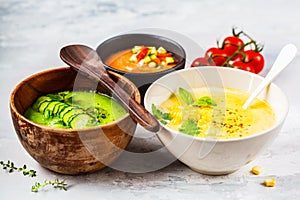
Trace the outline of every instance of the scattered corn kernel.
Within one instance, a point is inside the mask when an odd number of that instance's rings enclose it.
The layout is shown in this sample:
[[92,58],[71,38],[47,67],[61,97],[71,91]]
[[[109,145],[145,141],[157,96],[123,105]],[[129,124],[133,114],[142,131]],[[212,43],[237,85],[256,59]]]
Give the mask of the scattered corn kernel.
[[262,170],[262,167],[260,166],[254,166],[251,171],[252,174],[257,175],[261,174]]
[[264,185],[268,187],[274,187],[276,185],[276,181],[275,178],[268,178],[264,180]]

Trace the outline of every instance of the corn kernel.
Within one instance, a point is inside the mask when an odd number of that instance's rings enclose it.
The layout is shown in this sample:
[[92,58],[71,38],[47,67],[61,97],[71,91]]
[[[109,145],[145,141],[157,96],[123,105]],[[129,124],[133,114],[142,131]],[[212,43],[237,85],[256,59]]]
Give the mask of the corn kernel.
[[254,166],[251,171],[252,174],[257,175],[261,174],[262,170],[262,167],[260,166]]
[[268,187],[274,187],[276,185],[276,181],[275,178],[268,178],[264,180],[264,185]]

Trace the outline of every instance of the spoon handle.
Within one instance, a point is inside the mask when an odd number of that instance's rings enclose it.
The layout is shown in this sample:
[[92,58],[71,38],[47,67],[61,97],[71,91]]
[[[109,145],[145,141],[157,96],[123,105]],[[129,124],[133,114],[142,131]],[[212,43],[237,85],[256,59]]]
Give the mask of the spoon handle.
[[[142,126],[146,129],[152,132],[156,132],[160,130],[160,126],[158,122],[155,117],[151,114],[142,106],[133,99],[116,83],[110,78],[101,78],[102,83],[108,88],[112,91],[114,91],[114,94],[119,101],[126,107],[127,107],[132,118],[136,121]],[[94,71],[98,77],[102,76],[108,76],[108,74],[99,74],[100,71]]]
[[292,44],[287,44],[289,45],[284,46],[280,52],[274,63],[269,72],[262,82],[254,91],[244,104],[242,107],[243,109],[247,109],[252,102],[256,97],[256,96],[260,94],[260,93],[267,85],[271,83],[274,78],[286,67],[287,67],[290,62],[292,61],[295,56],[297,52],[297,50],[296,46]]
[[156,132],[160,130],[160,125],[154,116],[151,114],[142,106],[133,99],[116,83],[110,78],[99,57],[96,52],[92,49],[86,46],[80,45],[71,45],[61,49],[60,54],[61,59],[75,70],[84,74],[92,78],[97,81],[99,81],[113,93],[118,101],[126,108],[127,108],[132,118],[142,126],[146,129],[152,132]]

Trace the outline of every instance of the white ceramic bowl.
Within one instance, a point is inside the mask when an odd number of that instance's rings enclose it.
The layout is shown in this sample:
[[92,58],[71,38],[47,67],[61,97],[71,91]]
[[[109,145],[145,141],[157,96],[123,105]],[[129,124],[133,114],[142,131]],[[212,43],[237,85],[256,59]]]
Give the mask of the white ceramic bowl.
[[[288,111],[288,102],[286,97],[279,87],[273,83],[259,95],[259,98],[264,99],[271,105],[276,115],[277,121],[275,125],[264,131],[245,137],[229,139],[218,139],[218,140],[203,138],[198,138],[175,131],[161,124],[163,127],[157,135],[160,140],[168,149],[173,155],[192,169],[203,174],[220,175],[231,173],[255,159],[260,152],[264,149],[272,142],[279,132],[286,118]],[[190,68],[173,72],[157,80],[150,86],[145,95],[144,104],[147,110],[151,112],[151,104],[158,105],[169,97],[171,92],[175,92],[178,87],[188,88],[207,87],[213,86],[234,88],[250,92],[252,92],[264,78],[258,75],[237,69],[221,67],[200,67],[198,68]]]

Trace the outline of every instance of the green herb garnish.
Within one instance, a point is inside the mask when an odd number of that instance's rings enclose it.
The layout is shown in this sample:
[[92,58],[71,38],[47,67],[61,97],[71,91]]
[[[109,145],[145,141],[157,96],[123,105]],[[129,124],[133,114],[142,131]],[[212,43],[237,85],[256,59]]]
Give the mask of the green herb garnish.
[[197,123],[196,120],[192,119],[188,119],[187,121],[183,122],[183,123],[179,129],[180,132],[190,135],[196,135],[200,133],[200,128]]
[[[0,165],[2,166],[3,170],[5,170],[11,173],[15,171],[22,172],[24,176],[35,177],[36,175],[36,171],[34,170],[28,170],[25,164],[23,167],[15,167],[14,163],[9,160],[5,164],[4,161],[0,161]],[[66,191],[67,189],[67,185],[65,182],[65,180],[60,181],[57,177],[54,181],[51,181],[45,180],[43,184],[36,182],[35,185],[32,186],[31,191],[34,192],[38,192],[38,190],[48,185],[52,185],[55,189],[56,188],[62,189]]]
[[162,122],[160,123],[167,124],[168,122],[168,121],[172,119],[171,116],[171,114],[169,113],[165,113],[160,110],[153,104],[152,105],[152,114],[156,117]]
[[192,94],[188,91],[182,88],[180,88],[178,89],[179,93],[179,96],[182,101],[188,105],[192,104],[193,102],[193,98]]
[[217,106],[217,104],[208,96],[204,96],[196,100],[193,104],[193,106],[200,106],[198,107],[204,106],[202,107],[209,106]]
[[63,100],[63,96],[62,95],[54,94],[47,94],[46,96],[50,98],[50,99],[54,101],[54,100],[57,101],[62,101]]
[[46,96],[50,98],[53,101],[58,101],[69,104],[72,104],[72,99],[73,95],[72,93],[68,91],[63,91],[65,92],[60,92],[56,94],[47,94]]
[[30,177],[35,177],[36,175],[36,171],[34,170],[28,170],[26,165],[23,165],[23,167],[15,167],[14,163],[9,160],[8,159],[7,163],[5,163],[2,161],[0,161],[0,166],[1,164],[3,169],[9,171],[7,172],[11,173],[15,171],[22,172],[24,176],[28,175]]
[[62,189],[66,191],[67,191],[67,183],[66,185],[65,180],[60,181],[57,177],[54,181],[51,181],[45,180],[42,184],[38,182],[34,183],[36,184],[32,186],[31,191],[34,192],[38,192],[39,190],[40,189],[45,187],[49,185],[51,185],[55,188]]

